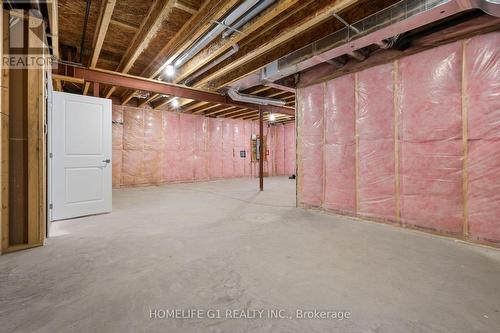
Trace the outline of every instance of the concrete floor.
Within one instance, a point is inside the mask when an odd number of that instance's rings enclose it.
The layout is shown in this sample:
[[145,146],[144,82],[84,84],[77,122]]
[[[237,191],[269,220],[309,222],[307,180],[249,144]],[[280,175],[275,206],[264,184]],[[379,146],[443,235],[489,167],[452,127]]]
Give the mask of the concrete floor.
[[[500,328],[500,251],[385,225],[358,221],[294,207],[295,183],[285,178],[266,178],[266,192],[258,193],[256,180],[234,180],[114,190],[114,213],[53,223],[54,236],[43,247],[0,257],[0,327],[2,332],[129,332],[146,331],[171,332],[469,332],[498,332]],[[188,309],[221,310],[221,319],[150,319],[150,309]],[[266,312],[258,319],[226,319],[226,309],[281,309],[293,319],[269,319]],[[341,320],[294,319],[296,309],[349,311],[352,318]]]

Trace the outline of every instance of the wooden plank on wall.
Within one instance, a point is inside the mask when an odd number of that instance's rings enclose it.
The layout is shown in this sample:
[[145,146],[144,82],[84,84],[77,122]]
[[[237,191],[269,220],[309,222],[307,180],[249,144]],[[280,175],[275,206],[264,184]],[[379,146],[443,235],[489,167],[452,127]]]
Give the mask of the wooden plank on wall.
[[[43,142],[44,144],[43,135],[44,103],[43,95],[44,87],[43,88],[44,76],[43,67],[29,68],[27,71],[28,82],[27,99],[27,125],[28,131],[27,135],[28,189],[27,203],[28,209],[28,245],[40,245],[43,241],[45,220],[41,213],[41,207],[43,204],[43,185],[44,181],[43,168]],[[29,43],[30,53],[34,50],[43,50],[43,25],[36,25],[30,16],[30,27],[38,27],[36,28],[31,28],[34,33],[29,35]],[[43,51],[41,51],[38,55],[43,57]]]
[[[0,71],[1,79],[0,84],[1,88],[0,97],[0,168],[0,238],[0,254],[7,248],[9,243],[8,232],[9,232],[8,205],[9,200],[8,185],[9,180],[8,175],[9,167],[8,169],[9,133],[9,121],[8,116],[9,112],[8,95],[8,73],[9,73],[8,69],[4,67],[2,62],[0,65]],[[6,11],[0,15],[0,34],[2,37],[2,41],[0,44],[0,54],[8,53],[9,45],[9,17]]]
[[[23,244],[27,242],[27,197],[27,186],[26,182],[27,178],[26,143],[27,136],[26,119],[26,113],[27,75],[27,71],[19,69],[10,69],[9,80],[9,121],[9,226],[9,247],[16,245]],[[15,24],[24,25],[25,46],[27,40],[28,22],[24,19]]]

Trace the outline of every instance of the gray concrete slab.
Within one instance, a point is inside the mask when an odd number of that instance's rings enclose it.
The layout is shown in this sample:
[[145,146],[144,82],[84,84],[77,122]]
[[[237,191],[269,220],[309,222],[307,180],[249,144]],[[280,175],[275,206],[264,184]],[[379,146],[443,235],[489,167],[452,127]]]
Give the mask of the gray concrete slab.
[[[0,256],[0,331],[6,332],[278,332],[498,332],[500,328],[500,251],[395,227],[334,216],[320,212],[294,208],[295,183],[285,178],[268,178],[264,193],[257,192],[258,180],[234,180],[114,190],[114,213],[54,223],[54,234],[45,247]],[[194,309],[220,311],[220,319],[150,319],[151,310]],[[351,319],[296,319],[296,309],[309,310],[349,311]],[[266,310],[259,319],[229,319],[226,310]],[[267,310],[282,310],[283,319],[270,319]]]

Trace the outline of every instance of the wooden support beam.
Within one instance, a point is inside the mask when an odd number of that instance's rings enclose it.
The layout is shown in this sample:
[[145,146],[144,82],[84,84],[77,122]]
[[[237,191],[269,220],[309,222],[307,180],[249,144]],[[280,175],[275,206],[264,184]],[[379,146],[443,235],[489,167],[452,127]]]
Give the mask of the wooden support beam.
[[[53,69],[53,75],[59,75],[58,77],[63,79],[66,78],[73,80],[82,80],[96,82],[109,85],[118,86],[138,90],[143,90],[176,97],[206,102],[207,103],[213,103],[257,109],[260,107],[255,104],[234,101],[227,96],[199,89],[164,82],[106,70],[98,69],[91,69],[76,67],[60,63],[58,67]],[[281,113],[294,115],[296,111],[292,108],[268,105],[262,107],[266,112]]]
[[[156,0],[151,7],[149,12],[128,48],[121,60],[118,66],[117,71],[124,73],[127,73],[132,67],[137,59],[147,47],[153,38],[155,37],[163,22],[170,14],[176,1],[177,0]],[[113,85],[106,94],[106,98],[108,98],[112,95],[116,88]]]
[[[93,50],[89,66],[91,68],[95,68],[100,55],[105,38],[115,6],[117,0],[106,0],[102,2],[99,17],[97,23],[96,29],[94,34],[92,46]],[[85,95],[87,94],[90,86],[90,82],[86,82],[83,93]]]

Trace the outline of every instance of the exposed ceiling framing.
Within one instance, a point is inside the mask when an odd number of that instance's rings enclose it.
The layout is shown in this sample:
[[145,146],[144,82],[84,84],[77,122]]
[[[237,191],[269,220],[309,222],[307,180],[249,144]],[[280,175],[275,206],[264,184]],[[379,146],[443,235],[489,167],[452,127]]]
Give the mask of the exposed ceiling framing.
[[[229,13],[242,4],[244,0],[150,0],[146,1],[122,0],[96,0],[91,2],[88,30],[89,40],[85,42],[82,66],[107,70],[183,85],[188,77],[193,88],[216,93],[221,89],[287,54],[342,28],[343,24],[332,15],[338,13],[346,22],[353,23],[393,4],[399,0],[277,0],[242,26],[228,38],[218,35],[178,68],[173,77],[166,77],[165,69],[208,32]],[[71,54],[77,54],[82,36],[84,9],[83,1],[77,2],[69,0],[51,0],[48,5],[54,55],[66,61],[73,61],[77,58]],[[112,99],[117,103],[157,109],[172,109],[168,104],[175,99],[175,95],[106,84],[100,84],[104,96]],[[257,111],[241,106],[189,98],[177,98],[179,111],[207,116],[252,119],[257,115]],[[295,107],[295,92],[293,79],[283,85],[277,82],[245,89],[244,94],[282,99],[290,109]],[[55,86],[76,93],[87,93],[92,86],[87,82],[79,82],[73,79],[71,84],[61,87],[60,77],[56,76]],[[238,45],[237,49],[221,61],[217,60]],[[390,54],[401,52],[393,49]],[[349,62],[346,68],[354,67]],[[215,65],[205,69],[215,61]]]

